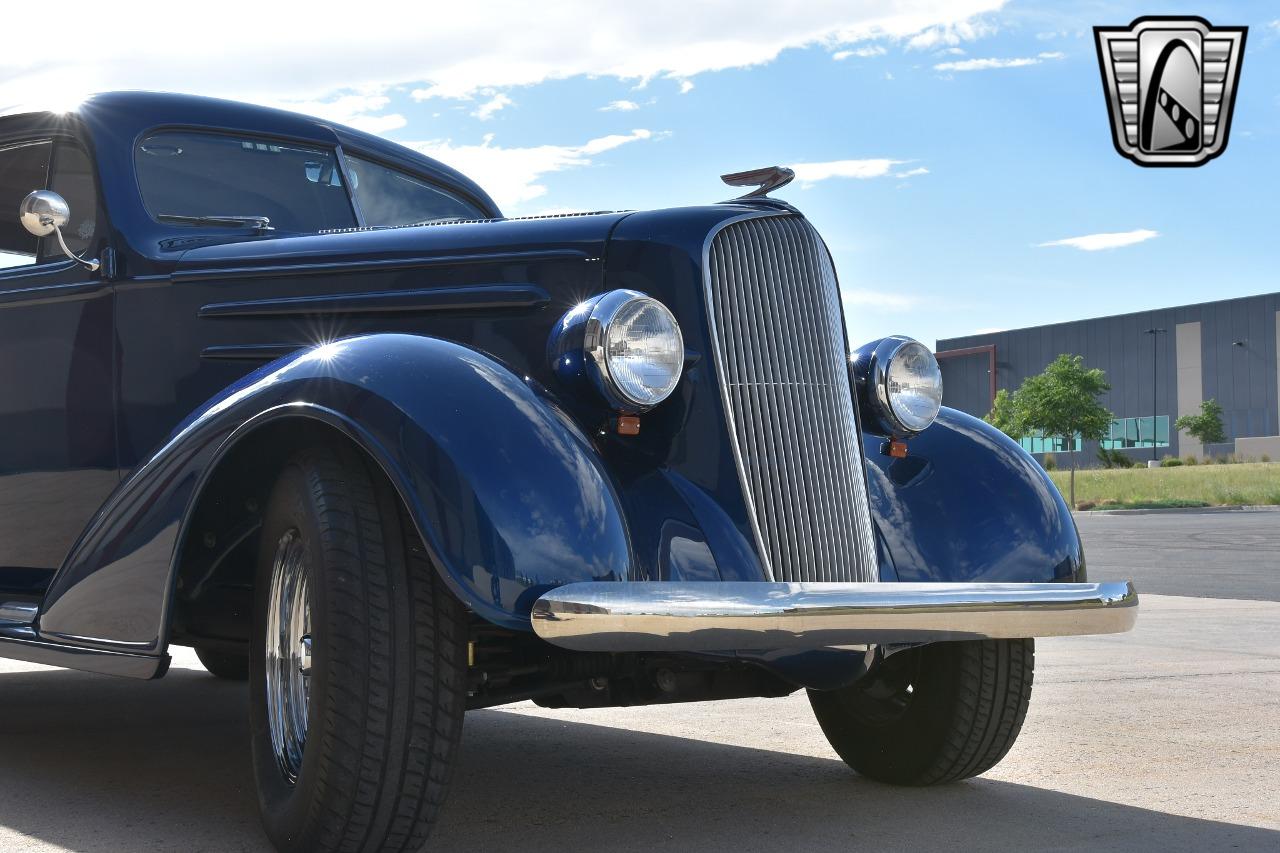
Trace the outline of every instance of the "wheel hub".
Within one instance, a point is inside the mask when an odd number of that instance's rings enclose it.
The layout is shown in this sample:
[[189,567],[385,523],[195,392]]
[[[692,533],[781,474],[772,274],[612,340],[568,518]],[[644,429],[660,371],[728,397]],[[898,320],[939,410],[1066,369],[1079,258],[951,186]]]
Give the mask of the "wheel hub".
[[312,660],[311,650],[312,644],[308,570],[305,549],[297,530],[291,528],[280,538],[273,562],[268,604],[265,655],[266,701],[271,740],[276,759],[286,780],[291,783],[295,782],[300,771],[308,726],[308,713]]

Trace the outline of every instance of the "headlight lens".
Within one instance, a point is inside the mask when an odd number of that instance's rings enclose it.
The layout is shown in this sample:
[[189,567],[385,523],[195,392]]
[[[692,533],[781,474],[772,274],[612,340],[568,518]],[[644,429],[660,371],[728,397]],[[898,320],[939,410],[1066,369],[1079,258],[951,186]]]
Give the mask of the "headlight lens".
[[642,412],[658,404],[673,393],[682,375],[685,354],[682,335],[676,319],[663,304],[637,291],[621,289],[608,292],[583,303],[564,316],[551,340],[550,352],[554,368],[563,376],[571,376],[582,366],[611,407],[623,412]]
[[900,434],[913,434],[923,431],[936,419],[942,405],[943,385],[941,373],[936,358],[926,346],[910,338],[895,336],[880,341],[872,352],[869,366],[870,395],[871,401],[889,432]]
[[684,352],[682,336],[675,318],[665,306],[649,297],[637,296],[621,306],[605,329],[604,354],[608,376],[625,399],[634,405],[646,407],[655,405],[668,397],[675,389],[683,370]]

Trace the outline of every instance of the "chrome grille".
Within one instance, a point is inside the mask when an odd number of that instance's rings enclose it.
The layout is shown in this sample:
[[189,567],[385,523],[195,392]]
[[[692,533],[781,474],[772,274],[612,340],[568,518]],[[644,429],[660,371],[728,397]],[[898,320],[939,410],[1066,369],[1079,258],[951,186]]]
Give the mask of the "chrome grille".
[[774,581],[875,581],[878,575],[865,480],[849,379],[838,284],[828,253],[814,229],[800,216],[776,215],[737,220],[722,228],[711,240],[706,261],[706,286],[713,344],[739,474],[748,502],[759,553]]

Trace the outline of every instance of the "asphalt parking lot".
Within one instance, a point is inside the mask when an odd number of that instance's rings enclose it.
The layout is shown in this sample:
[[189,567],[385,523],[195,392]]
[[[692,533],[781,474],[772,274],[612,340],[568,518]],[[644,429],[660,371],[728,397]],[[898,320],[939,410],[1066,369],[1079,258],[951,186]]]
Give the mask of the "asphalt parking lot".
[[[489,851],[816,850],[1277,850],[1280,842],[1280,513],[1183,514],[1175,516],[1104,516],[1081,520],[1093,579],[1133,576],[1146,597],[1137,630],[1129,636],[1041,640],[1032,706],[1021,738],[1006,760],[983,778],[936,789],[900,790],[859,779],[834,757],[800,694],[784,699],[589,711],[547,711],[526,703],[468,716],[463,761],[432,849]],[[182,649],[166,679],[142,684],[0,660],[0,851],[267,851],[256,818],[246,745],[244,687],[214,680]]]
[[1128,514],[1078,513],[1076,517],[1085,548],[1088,571],[1091,580],[1132,579],[1140,591],[1174,595],[1280,601],[1280,511],[1261,509],[1220,512],[1180,512],[1148,514]]

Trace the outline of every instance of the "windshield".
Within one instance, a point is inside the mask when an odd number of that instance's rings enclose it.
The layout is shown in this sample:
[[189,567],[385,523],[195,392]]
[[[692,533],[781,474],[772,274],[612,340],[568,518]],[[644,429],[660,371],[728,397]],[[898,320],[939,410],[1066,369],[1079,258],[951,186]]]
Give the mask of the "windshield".
[[312,232],[358,225],[333,150],[250,137],[183,131],[165,131],[148,136],[139,146],[135,155],[138,180],[144,204],[152,217],[171,225],[214,225],[254,227],[254,223],[266,217],[273,230],[288,232]]

